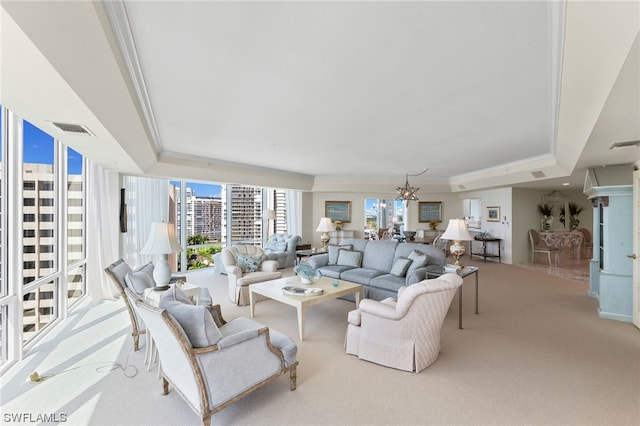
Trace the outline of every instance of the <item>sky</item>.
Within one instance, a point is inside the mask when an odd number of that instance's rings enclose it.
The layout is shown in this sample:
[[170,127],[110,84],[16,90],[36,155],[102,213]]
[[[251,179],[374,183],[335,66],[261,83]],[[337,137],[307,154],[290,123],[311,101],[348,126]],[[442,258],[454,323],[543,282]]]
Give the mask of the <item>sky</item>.
[[[221,185],[215,184],[207,184],[203,183],[187,182],[186,186],[193,189],[196,196],[201,197],[211,197],[220,198],[221,194]],[[170,183],[176,186],[180,186],[180,182],[171,180]]]
[[[28,122],[24,120],[23,134],[24,144],[23,160],[25,163],[48,164],[53,164],[54,154],[54,138]],[[68,170],[69,174],[82,174],[82,155],[70,148],[68,150]]]

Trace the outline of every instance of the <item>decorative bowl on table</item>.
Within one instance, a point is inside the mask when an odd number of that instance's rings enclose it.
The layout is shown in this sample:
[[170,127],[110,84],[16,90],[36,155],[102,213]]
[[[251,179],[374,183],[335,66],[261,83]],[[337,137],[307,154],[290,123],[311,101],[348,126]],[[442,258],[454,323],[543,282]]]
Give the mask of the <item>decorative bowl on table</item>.
[[410,241],[413,241],[416,234],[416,231],[403,231],[404,236]]

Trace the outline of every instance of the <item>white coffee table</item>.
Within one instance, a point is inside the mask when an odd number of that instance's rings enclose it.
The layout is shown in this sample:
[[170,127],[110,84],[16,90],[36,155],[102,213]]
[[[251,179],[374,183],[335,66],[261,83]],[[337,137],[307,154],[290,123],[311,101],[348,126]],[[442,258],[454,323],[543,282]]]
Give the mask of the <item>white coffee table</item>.
[[[291,306],[295,307],[297,310],[299,333],[299,337],[302,342],[304,337],[305,319],[306,309],[311,306],[347,295],[351,294],[355,294],[356,306],[358,306],[363,294],[361,285],[347,281],[337,280],[339,286],[335,287],[331,284],[335,279],[323,277],[316,280],[310,285],[302,285],[298,276],[293,276],[249,285],[250,307],[251,317],[254,317],[255,309],[255,299],[254,294],[258,294]],[[282,289],[287,286],[307,288],[320,288],[324,290],[323,294],[316,296],[300,296],[284,295]]]

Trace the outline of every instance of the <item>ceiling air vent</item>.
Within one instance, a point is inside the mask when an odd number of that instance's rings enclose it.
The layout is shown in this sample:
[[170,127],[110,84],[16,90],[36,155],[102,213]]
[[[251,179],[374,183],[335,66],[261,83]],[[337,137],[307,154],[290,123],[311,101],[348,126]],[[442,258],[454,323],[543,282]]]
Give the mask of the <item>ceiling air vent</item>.
[[619,148],[632,147],[636,147],[640,146],[640,140],[631,140],[633,141],[617,142],[612,144],[609,149],[611,150]]
[[466,189],[465,185],[461,184],[459,184],[458,187],[461,191],[462,190]]
[[76,134],[81,135],[95,136],[88,128],[82,125],[56,122],[49,122],[54,126],[66,133]]
[[533,171],[535,172],[531,172],[532,176],[536,178],[542,178],[547,176],[541,171]]

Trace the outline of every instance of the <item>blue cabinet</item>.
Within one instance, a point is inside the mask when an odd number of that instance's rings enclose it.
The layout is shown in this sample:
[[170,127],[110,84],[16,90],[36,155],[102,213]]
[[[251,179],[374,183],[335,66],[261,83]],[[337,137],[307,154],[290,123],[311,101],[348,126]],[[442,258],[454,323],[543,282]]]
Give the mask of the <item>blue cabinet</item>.
[[633,260],[627,256],[633,253],[633,198],[632,185],[592,185],[588,188],[585,184],[585,193],[592,201],[594,208],[593,221],[593,257],[590,263],[590,295],[597,298],[599,302],[599,317],[628,322],[632,322],[633,308]]

